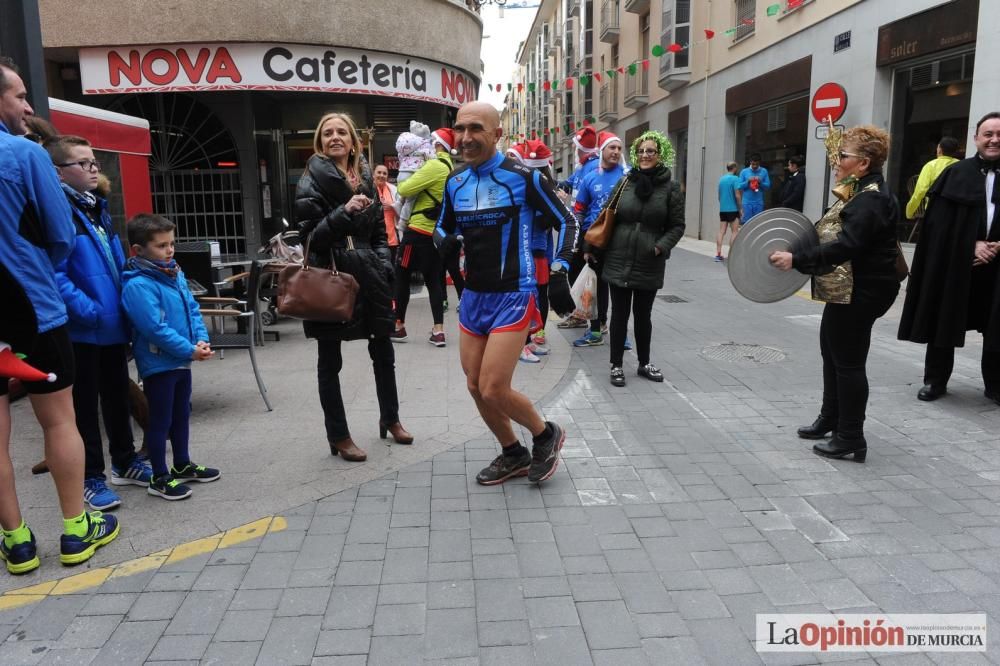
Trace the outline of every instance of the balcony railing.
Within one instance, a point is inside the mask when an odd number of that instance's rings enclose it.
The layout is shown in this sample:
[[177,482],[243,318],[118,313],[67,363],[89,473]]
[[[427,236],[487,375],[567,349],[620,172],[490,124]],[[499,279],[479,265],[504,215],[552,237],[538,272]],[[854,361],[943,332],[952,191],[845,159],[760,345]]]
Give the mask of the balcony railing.
[[600,37],[601,41],[612,44],[618,43],[620,31],[620,5],[619,0],[603,0],[601,8],[601,28]]
[[553,56],[557,55],[558,50],[561,46],[562,38],[560,27],[555,26],[550,33],[549,36],[548,55]]
[[648,104],[649,97],[648,82],[648,72],[641,68],[634,75],[628,76],[625,81],[625,85],[624,106],[635,109],[640,108]]
[[649,8],[650,0],[624,0],[624,8],[626,12],[638,14],[642,14],[647,12]]
[[617,81],[614,79],[604,82],[601,86],[599,96],[599,104],[600,108],[599,115],[600,120],[605,121],[613,121],[617,120],[618,114],[618,92]]
[[568,6],[567,8],[568,16],[579,16],[580,10],[581,0],[569,0]]

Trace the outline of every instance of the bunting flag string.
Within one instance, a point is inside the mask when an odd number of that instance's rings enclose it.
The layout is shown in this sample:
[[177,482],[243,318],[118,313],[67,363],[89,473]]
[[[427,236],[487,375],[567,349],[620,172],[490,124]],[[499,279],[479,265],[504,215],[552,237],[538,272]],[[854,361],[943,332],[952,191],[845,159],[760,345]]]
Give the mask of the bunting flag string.
[[[546,91],[557,91],[561,85],[564,90],[572,90],[574,85],[589,86],[592,81],[603,83],[605,77],[613,79],[620,75],[635,76],[641,67],[643,72],[650,69],[650,59],[638,59],[629,64],[606,70],[588,72],[561,80],[548,80],[539,82],[506,82],[506,88],[508,92],[516,90],[519,95],[526,89],[530,94],[540,89]],[[703,29],[704,38],[693,42],[673,43],[666,45],[657,44],[652,47],[650,52],[653,57],[659,58],[669,54],[676,54],[690,50],[692,46],[708,42],[720,34],[735,38],[742,28],[756,26],[756,18],[742,18],[737,25],[721,30]],[[784,0],[780,2],[775,2],[767,6],[764,11],[766,17],[775,18],[804,6],[805,0]],[[502,92],[504,83],[488,83],[487,89]]]

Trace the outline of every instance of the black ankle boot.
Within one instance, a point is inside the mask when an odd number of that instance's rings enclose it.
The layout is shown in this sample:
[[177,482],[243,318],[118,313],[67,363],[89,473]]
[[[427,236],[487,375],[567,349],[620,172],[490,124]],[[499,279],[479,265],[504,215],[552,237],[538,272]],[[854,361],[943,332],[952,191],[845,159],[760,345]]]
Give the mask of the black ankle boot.
[[816,443],[813,447],[814,453],[829,458],[841,459],[853,454],[853,461],[861,463],[865,462],[867,451],[867,443],[863,436],[853,439],[843,439],[835,432],[832,438],[829,442]]
[[811,425],[800,427],[797,432],[799,437],[805,439],[823,439],[834,431],[836,424],[836,419],[829,418],[821,415]]

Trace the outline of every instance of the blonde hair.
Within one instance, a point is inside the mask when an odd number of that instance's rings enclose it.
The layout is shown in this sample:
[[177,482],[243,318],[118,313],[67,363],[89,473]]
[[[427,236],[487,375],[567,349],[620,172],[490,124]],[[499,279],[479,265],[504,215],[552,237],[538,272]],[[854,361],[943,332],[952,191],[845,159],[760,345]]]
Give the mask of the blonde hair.
[[314,133],[313,147],[316,154],[323,156],[324,154],[322,146],[322,128],[329,120],[338,119],[344,122],[347,126],[351,137],[352,145],[348,161],[348,170],[360,176],[362,170],[361,165],[362,143],[360,135],[352,118],[347,113],[336,113],[331,112],[325,114],[321,117]]
[[843,134],[842,142],[855,146],[858,152],[870,161],[869,171],[880,170],[887,158],[890,147],[890,135],[882,129],[869,124],[848,128]]

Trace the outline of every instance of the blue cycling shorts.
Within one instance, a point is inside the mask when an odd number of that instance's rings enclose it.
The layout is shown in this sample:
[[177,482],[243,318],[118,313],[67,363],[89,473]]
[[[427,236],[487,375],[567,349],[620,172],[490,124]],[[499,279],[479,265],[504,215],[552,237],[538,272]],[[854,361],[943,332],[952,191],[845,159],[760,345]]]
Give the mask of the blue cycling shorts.
[[535,292],[476,292],[467,288],[463,292],[460,303],[459,318],[459,326],[464,333],[478,337],[486,337],[492,333],[518,331],[528,328],[530,333],[540,330],[542,326],[541,316],[536,304]]

